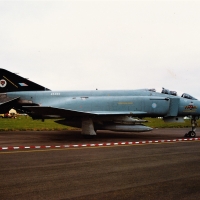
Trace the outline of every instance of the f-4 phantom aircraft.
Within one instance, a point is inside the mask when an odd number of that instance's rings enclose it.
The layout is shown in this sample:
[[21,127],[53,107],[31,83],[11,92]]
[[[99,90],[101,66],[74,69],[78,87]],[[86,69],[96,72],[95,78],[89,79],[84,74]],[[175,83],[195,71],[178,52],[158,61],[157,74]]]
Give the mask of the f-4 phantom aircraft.
[[55,118],[60,119],[55,122],[66,125],[81,128],[83,135],[96,135],[96,130],[107,130],[125,132],[137,132],[152,131],[150,127],[143,125],[144,121],[143,117],[163,117],[164,121],[175,122],[183,122],[183,116],[191,116],[192,130],[185,134],[185,136],[192,137],[196,137],[195,131],[200,114],[200,101],[190,95],[184,93],[181,97],[177,96],[177,93],[163,88],[162,92],[158,93],[153,89],[123,90],[108,90],[102,91],[98,90],[90,91],[52,91],[48,89],[16,74],[8,71],[4,69],[0,69],[0,113],[8,112],[12,108],[25,113],[26,113],[34,119],[40,119],[44,121],[44,119]]

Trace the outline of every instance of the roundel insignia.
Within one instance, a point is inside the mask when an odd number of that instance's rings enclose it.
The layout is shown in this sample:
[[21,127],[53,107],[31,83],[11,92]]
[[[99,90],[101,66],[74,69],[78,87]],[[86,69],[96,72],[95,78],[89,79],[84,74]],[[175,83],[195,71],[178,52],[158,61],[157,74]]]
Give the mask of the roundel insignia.
[[7,83],[6,80],[2,79],[0,81],[0,87],[3,87],[1,88],[6,87]]
[[156,108],[157,106],[156,102],[155,104],[154,102],[152,105],[152,108]]

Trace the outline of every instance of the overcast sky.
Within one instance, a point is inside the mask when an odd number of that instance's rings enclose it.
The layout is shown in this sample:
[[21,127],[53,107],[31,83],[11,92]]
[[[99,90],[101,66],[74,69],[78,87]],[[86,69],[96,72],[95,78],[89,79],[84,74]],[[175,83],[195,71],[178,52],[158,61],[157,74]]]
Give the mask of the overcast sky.
[[53,90],[85,90],[98,88],[99,90],[108,89],[123,89],[156,88],[159,92],[163,87],[173,90],[177,90],[179,93],[184,92],[188,93],[200,99],[200,1],[126,1],[19,1],[15,2],[5,1],[0,1],[0,67],[18,73],[22,76],[49,88]]

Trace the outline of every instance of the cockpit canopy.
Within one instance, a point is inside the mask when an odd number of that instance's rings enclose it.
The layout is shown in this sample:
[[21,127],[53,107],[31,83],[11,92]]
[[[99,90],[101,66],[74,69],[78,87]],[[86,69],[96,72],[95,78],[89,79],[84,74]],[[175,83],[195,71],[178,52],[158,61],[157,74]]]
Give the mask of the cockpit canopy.
[[181,97],[186,98],[186,99],[197,100],[197,99],[188,94],[184,93],[183,93]]
[[[177,92],[175,91],[171,91],[165,88],[162,88],[162,89],[161,93],[170,95],[177,96]],[[186,93],[184,93],[180,96],[183,98],[184,98],[192,100],[199,100],[190,95]],[[156,92],[156,90],[152,88],[151,89],[147,89],[149,90],[147,91]]]
[[171,91],[167,89],[163,88],[162,87],[162,92],[160,93],[167,94],[177,96],[177,92],[175,91]]

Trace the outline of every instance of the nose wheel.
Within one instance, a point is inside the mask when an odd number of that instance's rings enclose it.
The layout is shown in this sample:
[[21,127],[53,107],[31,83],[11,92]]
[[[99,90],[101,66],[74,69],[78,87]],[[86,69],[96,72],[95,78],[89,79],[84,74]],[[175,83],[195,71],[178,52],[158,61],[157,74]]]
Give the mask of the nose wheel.
[[194,131],[190,131],[184,135],[186,136],[184,137],[188,137],[195,138],[196,136],[196,132]]
[[197,122],[197,118],[194,117],[191,119],[192,131],[190,131],[184,135],[186,136],[184,137],[188,137],[195,138],[196,137],[196,133],[195,130],[196,132]]

